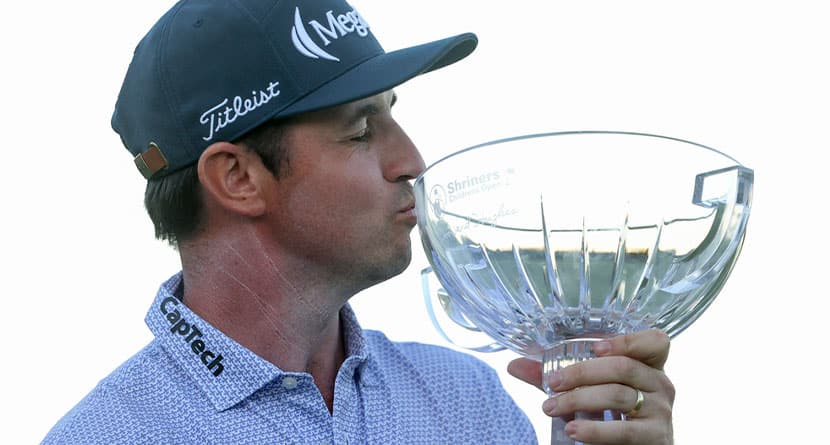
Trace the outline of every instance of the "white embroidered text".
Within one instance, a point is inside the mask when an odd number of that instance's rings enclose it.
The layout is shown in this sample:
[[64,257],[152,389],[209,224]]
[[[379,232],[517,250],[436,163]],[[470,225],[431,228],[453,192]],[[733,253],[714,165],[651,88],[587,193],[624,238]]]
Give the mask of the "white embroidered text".
[[209,127],[209,134],[202,140],[209,141],[222,129],[233,123],[240,117],[244,116],[268,103],[280,94],[280,90],[276,88],[280,82],[270,82],[268,86],[264,89],[259,91],[253,91],[250,97],[244,98],[238,95],[232,99],[226,98],[215,106],[209,109],[202,114],[200,118],[200,123]]

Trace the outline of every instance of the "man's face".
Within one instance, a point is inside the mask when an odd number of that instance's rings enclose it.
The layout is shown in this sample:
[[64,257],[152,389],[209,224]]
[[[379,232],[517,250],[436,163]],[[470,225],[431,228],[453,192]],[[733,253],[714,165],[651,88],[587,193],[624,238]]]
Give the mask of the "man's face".
[[395,99],[392,91],[358,101],[301,116],[289,124],[282,137],[282,147],[288,150],[288,170],[275,184],[272,210],[269,214],[273,237],[288,253],[320,270],[329,279],[343,280],[347,287],[356,291],[391,277],[403,271],[411,260],[410,232],[416,223],[413,189],[410,182],[424,170],[424,162],[416,148],[391,115],[391,108]]

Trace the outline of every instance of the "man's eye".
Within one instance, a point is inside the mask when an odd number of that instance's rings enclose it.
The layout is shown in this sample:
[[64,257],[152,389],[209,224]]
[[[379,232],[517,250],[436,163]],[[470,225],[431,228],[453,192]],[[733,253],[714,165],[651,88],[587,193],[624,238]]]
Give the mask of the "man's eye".
[[368,141],[368,140],[371,136],[371,132],[368,127],[365,127],[359,134],[355,135],[352,139],[353,141],[364,142]]

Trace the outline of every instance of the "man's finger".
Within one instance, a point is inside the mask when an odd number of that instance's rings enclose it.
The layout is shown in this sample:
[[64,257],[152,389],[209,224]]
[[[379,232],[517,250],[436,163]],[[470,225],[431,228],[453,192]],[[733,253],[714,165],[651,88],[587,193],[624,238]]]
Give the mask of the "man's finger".
[[[546,400],[543,404],[543,411],[549,416],[555,417],[572,416],[578,412],[601,413],[605,410],[612,410],[622,413],[629,412],[637,405],[639,392],[633,388],[619,384],[607,384],[595,386],[584,387],[561,393]],[[650,405],[645,407],[651,409]],[[645,406],[645,399],[642,405]]]
[[655,369],[662,370],[668,357],[670,345],[669,337],[662,331],[656,329],[652,329],[631,334],[611,338],[597,343],[593,345],[593,351],[598,357],[616,355],[629,357],[641,362]]
[[670,387],[670,382],[663,372],[631,358],[622,356],[607,356],[584,361],[564,368],[551,375],[548,381],[549,388],[556,392],[568,391],[581,387],[617,383],[648,392],[669,391]]
[[518,358],[511,361],[508,365],[507,369],[508,373],[515,377],[540,389],[542,389],[542,367],[539,362],[525,358]]
[[575,420],[568,423],[565,427],[565,432],[571,439],[586,443],[619,444],[623,445],[638,444],[673,444],[671,424],[657,424],[652,421],[598,421]]

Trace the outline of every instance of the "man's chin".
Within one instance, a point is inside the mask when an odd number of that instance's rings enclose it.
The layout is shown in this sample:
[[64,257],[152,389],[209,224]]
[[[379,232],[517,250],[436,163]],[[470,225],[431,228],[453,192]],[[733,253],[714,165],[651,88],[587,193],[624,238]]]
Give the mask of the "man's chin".
[[406,249],[405,255],[402,254],[396,257],[376,263],[367,274],[366,276],[371,284],[369,286],[377,284],[392,278],[404,272],[410,264],[412,259],[411,249]]

